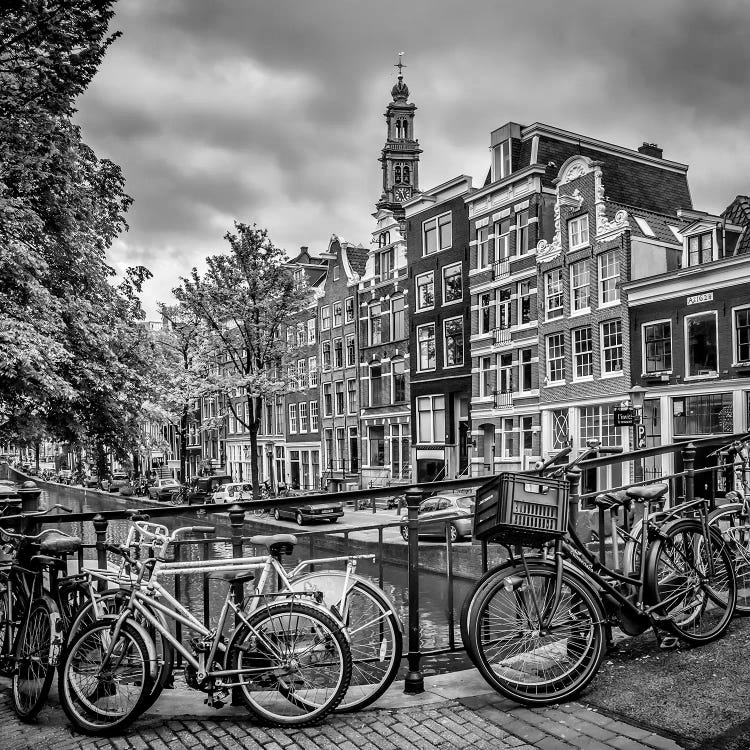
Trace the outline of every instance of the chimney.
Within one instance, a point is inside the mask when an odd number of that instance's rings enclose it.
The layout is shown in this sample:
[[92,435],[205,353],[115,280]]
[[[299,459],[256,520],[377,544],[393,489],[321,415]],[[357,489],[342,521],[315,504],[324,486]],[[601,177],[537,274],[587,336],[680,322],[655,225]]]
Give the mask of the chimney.
[[307,253],[309,248],[307,247],[309,246],[301,246],[300,249],[300,254]]
[[660,159],[662,158],[663,150],[655,143],[650,143],[644,142],[638,149],[639,152],[645,155]]

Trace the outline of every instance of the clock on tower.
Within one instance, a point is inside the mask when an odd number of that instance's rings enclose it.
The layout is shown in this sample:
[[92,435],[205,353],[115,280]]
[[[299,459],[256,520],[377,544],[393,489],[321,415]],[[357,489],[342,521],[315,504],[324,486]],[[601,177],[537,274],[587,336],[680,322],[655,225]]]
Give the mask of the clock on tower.
[[394,192],[395,198],[398,202],[403,202],[409,199],[411,190],[407,187],[397,187]]

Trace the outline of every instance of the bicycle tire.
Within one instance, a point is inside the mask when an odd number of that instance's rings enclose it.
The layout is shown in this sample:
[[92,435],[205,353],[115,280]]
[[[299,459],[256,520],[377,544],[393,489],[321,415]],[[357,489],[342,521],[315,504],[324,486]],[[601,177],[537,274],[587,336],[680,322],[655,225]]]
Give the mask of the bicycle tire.
[[[351,676],[351,652],[341,624],[323,608],[293,599],[289,599],[258,608],[236,631],[227,648],[226,669],[239,670],[240,685],[237,689],[246,708],[256,719],[268,725],[280,727],[302,727],[316,724],[336,708],[346,693]],[[309,667],[309,672],[302,674],[302,667]],[[251,678],[242,674],[253,673]]]
[[736,604],[736,582],[730,551],[717,529],[710,529],[714,574],[705,581],[707,561],[705,537],[701,523],[692,519],[678,519],[659,531],[659,536],[648,548],[645,590],[650,605],[664,604],[657,611],[662,626],[686,642],[697,645],[710,642],[721,636],[729,626]]
[[[567,701],[580,693],[596,675],[605,651],[604,612],[596,590],[585,578],[566,569],[562,570],[561,595],[556,612],[549,613],[557,575],[554,564],[541,561],[528,561],[528,575],[523,565],[517,564],[500,573],[473,608],[469,626],[469,637],[477,659],[476,666],[487,682],[498,692],[519,703],[536,706]],[[536,613],[551,614],[552,632],[543,632]],[[504,609],[509,617],[505,623]]]
[[17,628],[20,623],[19,614],[27,610],[26,597],[5,573],[0,582],[0,674],[9,675],[13,672],[13,662],[11,658],[16,637]]
[[[148,637],[153,644],[155,649],[151,663],[157,666],[151,671],[155,682],[142,710],[147,710],[157,700],[164,688],[171,684],[175,660],[174,648],[167,638],[162,637],[156,628],[148,622],[141,620],[140,612],[135,611],[131,623],[144,629],[141,634],[149,647]],[[130,596],[130,590],[119,588],[105,591],[97,597],[97,603],[103,607],[103,617],[112,620],[121,610],[121,598]],[[87,602],[77,613],[70,626],[67,638],[71,640],[86,627],[90,626],[96,619],[93,613],[93,602]],[[169,627],[163,614],[154,608],[151,611],[168,633]]]
[[[735,572],[737,593],[736,613],[741,616],[750,615],[750,561],[750,529],[747,522],[742,516],[743,503],[728,503],[717,508],[709,514],[708,520],[709,525],[717,529],[730,548]],[[724,533],[728,528],[747,528],[741,535],[733,535],[729,539]],[[744,553],[740,550],[739,545],[743,547]]]
[[38,714],[47,700],[53,678],[55,665],[49,659],[59,617],[57,605],[50,597],[43,595],[32,602],[31,608],[18,633],[14,646],[14,668],[11,685],[11,705],[18,718],[24,722],[32,721]]
[[[347,692],[335,711],[339,713],[353,712],[370,705],[380,698],[396,678],[403,653],[403,627],[393,604],[379,587],[361,576],[349,575],[349,589],[344,600],[344,611],[333,610],[335,616],[342,621],[347,631],[352,658],[352,675]],[[304,574],[292,582],[292,588],[297,591],[307,591],[313,588],[323,593],[323,603],[331,609],[337,606],[342,597],[343,587],[347,578],[345,571],[325,570]]]
[[[142,712],[151,690],[153,680],[149,663],[149,651],[140,631],[127,621],[121,624],[118,640],[114,645],[113,654],[117,654],[117,662],[106,676],[92,673],[93,669],[101,668],[103,659],[114,624],[110,621],[97,621],[81,631],[69,642],[59,671],[58,686],[60,701],[65,713],[75,728],[86,734],[109,735],[118,732],[131,724]],[[113,705],[117,697],[122,697],[122,705]],[[113,670],[121,668],[124,663],[126,668],[116,675]]]

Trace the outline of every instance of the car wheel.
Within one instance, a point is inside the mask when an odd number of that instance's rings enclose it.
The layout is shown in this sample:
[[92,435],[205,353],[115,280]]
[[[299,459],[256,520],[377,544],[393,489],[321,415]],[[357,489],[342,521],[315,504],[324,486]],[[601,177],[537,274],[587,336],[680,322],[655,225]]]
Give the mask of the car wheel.
[[459,531],[455,524],[451,523],[447,533],[447,537],[450,541],[452,543],[459,541],[461,538]]
[[301,513],[298,512],[295,517],[296,523],[300,526],[304,525],[304,520]]
[[408,527],[404,525],[405,526],[401,526],[400,531],[401,535],[404,540],[408,542],[409,540],[409,532]]
[[278,521],[281,520],[281,516],[278,508],[275,508],[273,512],[274,519]]

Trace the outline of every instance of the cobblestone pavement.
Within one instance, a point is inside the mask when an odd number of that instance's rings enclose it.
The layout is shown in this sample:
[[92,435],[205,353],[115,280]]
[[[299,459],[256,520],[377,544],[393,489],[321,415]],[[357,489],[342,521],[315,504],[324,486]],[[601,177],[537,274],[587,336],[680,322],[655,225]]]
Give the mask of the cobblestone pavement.
[[575,703],[532,710],[516,707],[493,694],[468,697],[400,708],[370,709],[355,715],[333,715],[318,727],[299,730],[266,729],[234,715],[215,719],[171,714],[172,718],[151,714],[142,718],[122,736],[110,739],[84,736],[73,732],[59,706],[50,706],[42,712],[36,724],[24,725],[14,717],[5,688],[0,698],[0,749],[5,750],[88,750],[96,748],[117,748],[143,750],[158,750],[190,748],[262,748],[266,750],[310,750],[314,748],[353,750],[430,750],[448,748],[502,750],[507,748],[553,750],[576,748],[587,750],[678,750],[682,745],[645,729],[629,725]]

